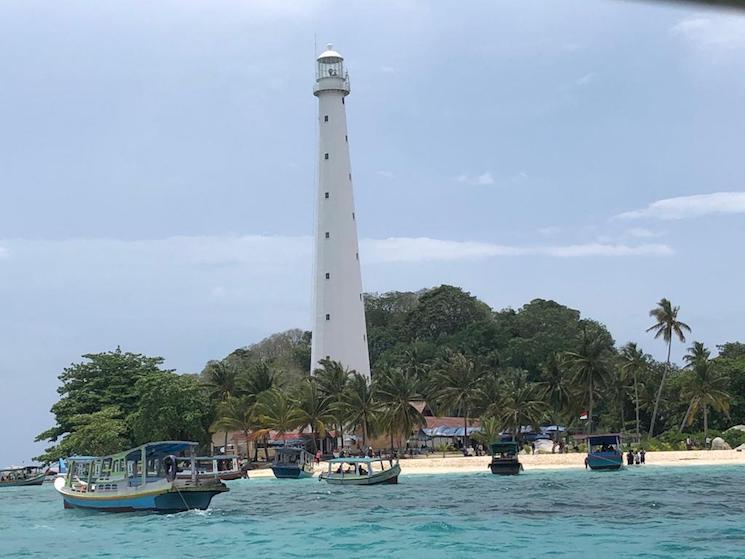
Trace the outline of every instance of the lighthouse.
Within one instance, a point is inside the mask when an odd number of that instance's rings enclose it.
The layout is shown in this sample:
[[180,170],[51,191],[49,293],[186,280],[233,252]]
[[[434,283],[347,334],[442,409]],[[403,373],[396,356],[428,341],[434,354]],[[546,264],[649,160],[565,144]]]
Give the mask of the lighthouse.
[[311,373],[324,358],[334,360],[370,379],[370,370],[355,211],[347,129],[345,99],[350,92],[349,78],[344,66],[343,57],[329,44],[326,50],[317,57],[314,94],[318,99],[318,152],[314,242],[313,317],[311,360]]

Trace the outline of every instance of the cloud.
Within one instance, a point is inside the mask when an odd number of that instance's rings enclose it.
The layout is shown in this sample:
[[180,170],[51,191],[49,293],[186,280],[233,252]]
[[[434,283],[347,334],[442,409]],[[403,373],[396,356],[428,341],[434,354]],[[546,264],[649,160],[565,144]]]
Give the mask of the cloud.
[[669,29],[671,34],[686,39],[693,47],[704,50],[730,51],[745,48],[745,18],[737,15],[714,17],[696,16],[683,19]]
[[675,220],[721,214],[730,214],[745,213],[745,192],[720,192],[716,193],[670,198],[656,201],[645,208],[622,213],[615,217],[619,219],[633,219],[646,218],[666,220]]
[[9,255],[9,251],[5,248],[1,246],[0,247],[0,258],[4,258],[8,256]]
[[368,239],[361,241],[361,257],[366,264],[402,263],[406,262],[449,261],[490,258],[508,256],[544,256],[564,258],[599,256],[608,256],[612,257],[629,256],[670,255],[674,253],[671,247],[661,244],[648,244],[635,246],[599,242],[560,246],[515,246],[469,241],[458,241],[434,239],[425,237],[413,238],[394,238],[376,240]]
[[381,66],[380,71],[384,73],[394,73],[396,72],[395,68],[394,68],[390,66]]
[[394,177],[394,175],[392,172],[383,170],[379,170],[375,172],[377,175],[385,178],[390,179]]
[[631,228],[625,231],[625,235],[628,236],[638,238],[650,238],[657,237],[662,234],[645,228],[639,227],[635,228]]
[[587,85],[593,81],[596,74],[592,73],[588,73],[583,76],[579,78],[575,82],[577,86],[583,86]]
[[478,176],[470,176],[464,173],[455,178],[456,182],[469,184],[481,186],[486,186],[495,184],[495,179],[490,171],[486,171]]

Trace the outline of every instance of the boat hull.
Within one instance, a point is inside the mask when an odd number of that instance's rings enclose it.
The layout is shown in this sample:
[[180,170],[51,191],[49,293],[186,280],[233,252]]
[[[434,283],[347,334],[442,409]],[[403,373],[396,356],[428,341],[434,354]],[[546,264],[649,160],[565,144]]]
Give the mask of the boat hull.
[[396,464],[387,470],[368,476],[356,476],[336,477],[333,475],[330,476],[326,473],[321,474],[320,478],[333,485],[367,485],[390,484],[397,484],[400,471],[400,465]]
[[619,470],[623,464],[623,456],[620,454],[615,454],[603,453],[601,454],[589,454],[587,458],[587,465],[591,470],[610,471]]
[[279,479],[299,479],[312,477],[313,473],[296,466],[273,465],[272,470],[275,477]]
[[513,460],[511,461],[494,461],[489,464],[490,469],[492,474],[499,475],[515,475],[519,474],[522,469],[522,466],[518,460]]
[[178,491],[174,490],[138,495],[120,496],[94,496],[72,495],[62,492],[64,508],[69,509],[75,508],[111,512],[121,512],[152,511],[162,513],[170,513],[181,512],[194,509],[203,510],[208,508],[214,495],[227,491],[227,487],[210,489],[185,489]]
[[10,487],[33,486],[38,486],[42,485],[45,480],[46,476],[45,474],[41,474],[35,477],[23,480],[19,480],[5,481],[0,482],[0,487]]

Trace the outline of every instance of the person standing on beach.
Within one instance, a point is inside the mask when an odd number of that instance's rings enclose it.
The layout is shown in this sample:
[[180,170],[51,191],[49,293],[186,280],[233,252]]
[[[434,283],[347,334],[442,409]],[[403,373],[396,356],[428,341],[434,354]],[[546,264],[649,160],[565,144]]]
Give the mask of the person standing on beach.
[[646,451],[642,448],[639,453],[640,461],[641,464],[645,464],[645,461]]
[[633,465],[634,463],[634,452],[633,452],[630,447],[627,453],[627,465]]
[[641,460],[639,452],[637,451],[634,456],[634,461],[635,465],[640,465],[640,460]]

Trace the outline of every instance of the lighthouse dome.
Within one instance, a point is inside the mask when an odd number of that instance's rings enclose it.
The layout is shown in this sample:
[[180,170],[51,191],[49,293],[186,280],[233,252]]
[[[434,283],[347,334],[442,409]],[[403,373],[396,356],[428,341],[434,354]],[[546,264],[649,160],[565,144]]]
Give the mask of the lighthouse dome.
[[333,50],[333,46],[330,42],[327,46],[325,51],[320,54],[317,58],[318,62],[331,63],[337,63],[343,61],[343,58],[337,51]]

